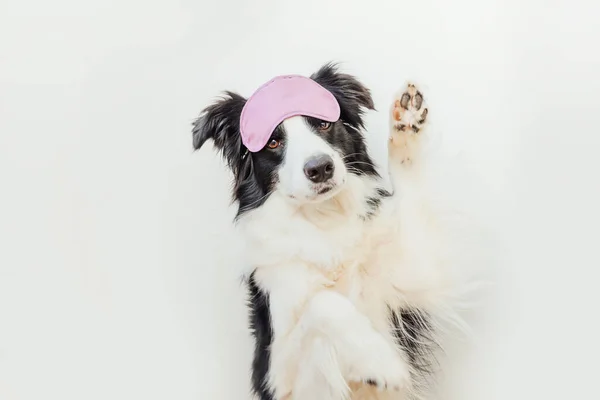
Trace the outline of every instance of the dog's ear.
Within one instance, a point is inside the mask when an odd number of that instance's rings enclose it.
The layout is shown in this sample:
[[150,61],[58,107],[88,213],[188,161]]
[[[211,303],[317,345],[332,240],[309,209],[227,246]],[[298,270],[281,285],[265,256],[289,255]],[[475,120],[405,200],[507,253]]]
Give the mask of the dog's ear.
[[340,73],[336,64],[332,63],[327,63],[311,76],[311,78],[332,93],[339,103],[341,111],[341,119],[357,128],[364,128],[362,117],[364,109],[375,110],[373,99],[369,90],[353,76],[344,73]]
[[219,150],[231,168],[236,168],[240,160],[245,149],[241,141],[240,128],[240,116],[246,101],[246,99],[236,93],[226,92],[223,98],[204,109],[198,118],[194,121],[192,130],[193,138],[193,145],[194,149],[198,150],[205,144],[207,140],[212,139],[216,149]]

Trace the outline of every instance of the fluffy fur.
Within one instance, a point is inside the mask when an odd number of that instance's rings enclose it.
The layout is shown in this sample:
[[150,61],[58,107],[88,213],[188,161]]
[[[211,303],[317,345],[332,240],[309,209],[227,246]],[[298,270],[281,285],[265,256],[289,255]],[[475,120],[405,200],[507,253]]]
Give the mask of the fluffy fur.
[[[370,92],[355,78],[328,64],[310,77],[334,94],[341,107],[341,119],[332,124],[301,116],[288,118],[272,134],[272,146],[255,153],[248,153],[240,141],[239,118],[246,99],[229,91],[223,98],[206,108],[194,124],[193,142],[197,150],[209,139],[223,156],[234,176],[233,199],[237,203],[236,226],[244,239],[244,256],[249,268],[245,272],[249,295],[250,325],[256,344],[252,372],[252,387],[259,400],[281,400],[402,399],[427,395],[445,333],[453,326],[460,325],[458,309],[470,287],[467,270],[475,263],[468,239],[465,218],[457,217],[465,206],[450,195],[448,164],[434,162],[426,128],[428,111],[422,94],[412,84],[398,92],[390,110],[389,169],[393,190],[388,189],[365,144],[363,112],[375,109]],[[307,162],[318,157],[329,157],[333,170],[330,180],[312,182],[305,171]]]

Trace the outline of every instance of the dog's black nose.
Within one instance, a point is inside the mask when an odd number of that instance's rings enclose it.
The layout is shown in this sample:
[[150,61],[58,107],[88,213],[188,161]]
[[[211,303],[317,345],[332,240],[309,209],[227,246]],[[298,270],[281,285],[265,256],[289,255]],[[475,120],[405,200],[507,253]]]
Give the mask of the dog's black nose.
[[324,182],[332,178],[334,173],[334,164],[333,160],[330,156],[323,154],[319,154],[321,155],[314,156],[308,159],[304,166],[304,172],[307,178],[311,181],[315,183],[319,183]]

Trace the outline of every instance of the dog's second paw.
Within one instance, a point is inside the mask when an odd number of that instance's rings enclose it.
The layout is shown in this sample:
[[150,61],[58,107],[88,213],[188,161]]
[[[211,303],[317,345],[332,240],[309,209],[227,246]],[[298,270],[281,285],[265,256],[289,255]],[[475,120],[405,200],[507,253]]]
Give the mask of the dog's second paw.
[[423,95],[414,84],[408,84],[406,89],[400,91],[394,99],[391,109],[390,116],[390,151],[399,157],[401,162],[410,161],[415,150],[414,148],[417,144],[417,139],[426,123],[429,111],[425,103],[425,99]]
[[354,382],[360,382],[374,386],[381,390],[399,391],[405,389],[410,383],[410,372],[407,364],[397,349],[388,345],[382,337],[377,342],[365,347],[358,352],[349,375],[349,381]]

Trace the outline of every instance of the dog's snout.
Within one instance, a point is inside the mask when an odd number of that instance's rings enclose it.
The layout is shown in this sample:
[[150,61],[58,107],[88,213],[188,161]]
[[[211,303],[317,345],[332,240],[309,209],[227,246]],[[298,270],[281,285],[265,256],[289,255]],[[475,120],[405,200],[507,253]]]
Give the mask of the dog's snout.
[[314,156],[308,159],[304,166],[304,172],[307,178],[311,181],[315,183],[319,183],[324,182],[332,178],[334,173],[334,163],[332,158],[328,155],[324,154],[319,154],[321,155]]

